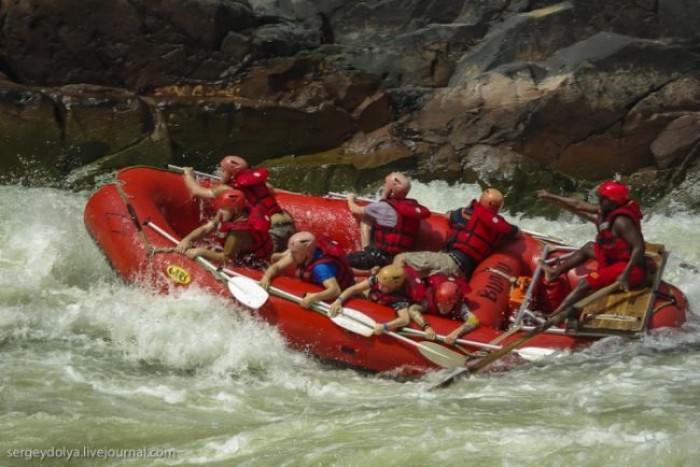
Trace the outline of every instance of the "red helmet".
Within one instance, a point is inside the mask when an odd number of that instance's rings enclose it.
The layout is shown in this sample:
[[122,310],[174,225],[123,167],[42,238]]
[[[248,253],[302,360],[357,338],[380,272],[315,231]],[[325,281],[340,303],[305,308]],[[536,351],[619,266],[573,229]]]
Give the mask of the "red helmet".
[[296,233],[289,238],[288,243],[288,249],[293,253],[300,253],[313,252],[317,244],[315,236],[310,232],[306,231],[302,231]]
[[236,189],[231,189],[225,191],[216,198],[215,203],[216,210],[223,209],[233,212],[240,212],[246,207],[246,199],[244,193]]
[[457,283],[450,281],[446,281],[439,285],[435,293],[436,304],[441,312],[447,312],[453,309],[454,307],[459,301],[461,297],[460,288]]
[[220,162],[220,166],[224,172],[224,173],[229,175],[237,173],[248,168],[248,164],[241,156],[230,155],[223,158]]
[[385,177],[384,190],[384,196],[387,198],[393,198],[402,199],[406,198],[411,187],[408,177],[400,172],[393,172]]
[[503,204],[504,200],[503,194],[498,190],[494,188],[488,188],[483,191],[480,197],[479,202],[483,207],[493,212],[493,213],[497,213],[501,208]]
[[605,181],[597,188],[597,194],[610,200],[619,205],[625,204],[630,198],[630,192],[627,186],[619,182],[611,181]]

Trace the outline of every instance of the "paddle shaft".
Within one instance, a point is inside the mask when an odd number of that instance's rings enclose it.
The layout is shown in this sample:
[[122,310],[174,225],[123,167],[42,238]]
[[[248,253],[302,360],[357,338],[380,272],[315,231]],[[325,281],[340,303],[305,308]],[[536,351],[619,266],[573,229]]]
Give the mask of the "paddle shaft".
[[[225,274],[221,271],[212,263],[206,259],[199,256],[195,258],[195,262],[196,261],[216,275],[221,275],[224,279],[228,279]],[[176,245],[180,242],[176,238],[163,229],[157,225],[150,221],[146,221],[146,225],[148,226],[173,243]]]
[[[198,176],[205,178],[208,178],[214,180],[221,180],[221,177],[211,174],[204,172],[198,171],[194,171],[193,169],[193,173]],[[168,169],[176,172],[180,172],[180,173],[184,172],[184,168],[176,165],[168,164]]]
[[619,282],[615,282],[603,288],[582,299],[571,307],[561,311],[557,314],[553,315],[545,322],[509,344],[481,359],[468,368],[470,372],[475,373],[482,370],[494,362],[543,332],[550,327],[560,323],[564,320],[571,309],[581,309],[593,302],[610,294],[619,288]]
[[[211,272],[216,277],[223,282],[226,282],[232,295],[240,302],[245,305],[257,308],[263,304],[267,299],[267,292],[252,280],[243,287],[231,279],[230,275],[242,277],[248,280],[247,276],[231,271],[228,274],[215,266],[215,265],[205,258],[198,256],[195,261]],[[179,244],[177,239],[166,231],[148,219],[145,224],[175,245]],[[254,290],[247,290],[253,288]]]
[[[470,346],[490,350],[499,350],[504,346],[489,343],[485,343],[461,338],[456,340],[455,339],[455,344],[467,345]],[[425,332],[418,330],[409,328],[405,328],[401,331],[408,334],[425,337]],[[538,353],[542,353],[543,357],[546,353],[556,353],[555,349],[544,348],[536,347]],[[446,342],[446,336],[442,335],[436,335],[436,339],[443,342]],[[515,349],[514,352],[519,354],[523,349]]]
[[[384,334],[397,339],[410,345],[417,347],[423,356],[437,365],[446,368],[453,368],[464,365],[466,361],[465,357],[461,354],[432,342],[418,342],[407,338],[393,331],[384,331]],[[373,334],[377,323],[374,319],[355,309],[343,308],[342,314],[352,320],[358,322],[371,329]]]
[[563,310],[557,314],[552,316],[544,323],[527,332],[525,335],[500,349],[482,358],[469,367],[460,369],[453,372],[441,381],[430,388],[430,390],[447,387],[459,377],[473,373],[477,373],[541,333],[564,320],[571,308],[576,309],[580,309],[601,298],[608,295],[619,288],[619,282],[615,282],[607,286],[582,299],[570,308]]
[[419,349],[420,353],[429,360],[438,365],[444,368],[453,368],[461,366],[466,363],[467,357],[462,354],[458,353],[434,343],[428,342],[418,342],[401,335],[393,331],[384,331],[385,334],[401,341],[407,344],[414,346]]
[[147,251],[152,251],[152,247],[145,234],[143,231],[142,224],[141,224],[131,203],[129,202],[120,181],[113,184],[119,196],[123,202],[132,221],[134,225],[138,232],[142,242]]
[[[310,309],[331,319],[334,323],[347,330],[365,337],[369,337],[373,334],[374,328],[360,321],[353,319],[349,322],[343,319],[335,319],[330,316],[328,303],[317,301],[310,306]],[[294,303],[299,304],[302,300],[302,298],[293,294],[273,286],[270,286],[267,290],[276,296],[293,302]],[[352,324],[357,322],[357,325]]]
[[[331,317],[329,311],[329,305],[324,302],[314,302],[310,308],[328,317],[336,324],[356,334],[362,335],[365,337],[373,337],[376,321],[362,312],[353,309],[351,314],[349,308],[347,313],[341,312],[341,314],[335,317]],[[385,331],[385,334],[418,348],[421,354],[429,360],[441,367],[450,368],[461,366],[465,363],[465,358],[460,354],[451,350],[441,346],[437,347],[431,346],[432,343],[414,341],[391,331]],[[292,301],[298,304],[303,300],[299,297],[271,285],[268,290],[273,294],[281,298]],[[366,332],[356,326],[352,325],[353,322],[364,328]]]
[[[538,262],[531,281],[526,291],[526,293],[516,315],[515,324],[516,325],[520,324],[530,304],[534,290],[543,270],[543,266]],[[541,254],[541,259],[546,260],[549,253],[549,246],[545,245]]]

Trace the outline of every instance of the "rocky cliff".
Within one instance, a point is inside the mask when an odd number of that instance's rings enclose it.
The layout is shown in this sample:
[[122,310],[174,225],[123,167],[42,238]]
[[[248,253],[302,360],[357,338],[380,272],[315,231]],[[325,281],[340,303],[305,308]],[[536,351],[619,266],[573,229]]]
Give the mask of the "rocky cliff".
[[543,183],[571,186],[620,174],[635,185],[664,190],[697,173],[700,142],[700,37],[695,28],[700,18],[700,3],[694,0],[544,1],[490,0],[377,0],[350,2],[339,0],[0,0],[0,164],[2,181],[83,186],[108,170],[132,164],[192,164],[207,170],[225,153],[240,153],[251,161],[285,169],[276,171],[277,182],[287,188],[314,191],[364,186],[397,167],[421,179],[474,180],[522,189]]

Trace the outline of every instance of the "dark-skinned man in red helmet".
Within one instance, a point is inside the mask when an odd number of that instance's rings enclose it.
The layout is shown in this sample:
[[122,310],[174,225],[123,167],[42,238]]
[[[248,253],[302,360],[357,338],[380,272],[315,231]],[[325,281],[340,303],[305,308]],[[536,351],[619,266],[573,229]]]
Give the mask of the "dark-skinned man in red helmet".
[[220,162],[221,183],[213,185],[200,185],[196,180],[192,167],[184,167],[183,171],[184,181],[190,192],[194,196],[207,199],[214,199],[229,188],[234,188],[242,191],[249,207],[258,209],[270,218],[270,235],[272,239],[274,252],[280,252],[285,250],[288,239],[296,231],[292,217],[280,207],[274,195],[274,190],[267,182],[269,175],[268,169],[262,167],[250,168],[245,158],[235,155],[226,155]]
[[394,264],[400,266],[407,264],[416,270],[422,278],[435,274],[446,274],[450,276],[459,276],[468,279],[480,262],[490,255],[494,248],[500,244],[516,237],[519,233],[518,227],[510,224],[498,213],[503,205],[503,194],[495,188],[485,188],[478,200],[474,200],[466,207],[445,213],[449,226],[448,238],[442,252],[425,251],[404,253],[395,256]]
[[[234,265],[261,268],[266,266],[272,252],[272,242],[268,232],[269,226],[269,218],[257,209],[249,210],[246,206],[245,195],[239,190],[229,188],[219,194],[214,201],[217,212],[214,218],[192,231],[182,239],[174,250],[193,259],[200,256],[206,259],[220,263],[230,262]],[[207,246],[193,246],[194,242],[205,237],[210,234],[215,234],[219,246],[214,248]]]
[[430,216],[430,211],[415,200],[407,197],[411,187],[410,181],[406,175],[399,172],[393,172],[385,177],[384,192],[381,200],[361,206],[356,203],[356,196],[352,194],[347,195],[348,208],[354,216],[360,220],[362,250],[348,254],[348,260],[352,267],[358,271],[376,271],[380,267],[391,263],[395,255],[400,252],[412,250],[415,244],[415,239],[420,227],[420,220]]
[[[598,232],[595,242],[589,242],[554,267],[542,263],[546,280],[553,281],[562,274],[592,259],[598,260],[598,269],[584,277],[553,313],[561,312],[592,292],[618,281],[624,290],[628,290],[645,285],[647,279],[644,257],[645,244],[641,229],[642,212],[637,203],[631,199],[629,188],[620,182],[605,181],[596,190],[597,204],[589,203],[578,199],[555,195],[545,190],[537,191],[537,198],[555,202],[576,215],[596,224]],[[569,326],[575,324],[575,316],[571,315],[567,317]]]

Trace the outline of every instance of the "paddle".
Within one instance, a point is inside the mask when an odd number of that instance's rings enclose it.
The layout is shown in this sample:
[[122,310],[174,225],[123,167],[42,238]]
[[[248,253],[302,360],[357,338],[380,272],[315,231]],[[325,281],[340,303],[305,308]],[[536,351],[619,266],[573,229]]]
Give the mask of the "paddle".
[[[443,346],[436,343],[427,341],[419,342],[414,341],[393,331],[384,331],[385,334],[402,341],[410,345],[417,347],[420,353],[429,360],[444,368],[455,368],[466,364],[466,357]],[[373,331],[376,325],[376,321],[370,317],[357,310],[344,307],[342,313],[350,319],[360,322],[369,328]]]
[[[330,318],[337,325],[351,332],[367,337],[371,337],[374,333],[374,328],[367,325],[356,319],[352,319],[346,314],[340,314],[334,317],[330,317],[329,311],[329,305],[324,302],[316,302],[311,305],[311,309],[320,313]],[[269,290],[272,294],[295,303],[299,304],[302,299],[295,295],[270,285]],[[345,309],[346,312],[351,309]],[[357,310],[351,310],[357,313]]]
[[[204,267],[212,273],[226,282],[229,290],[234,297],[242,304],[251,308],[256,309],[260,308],[269,298],[269,294],[254,280],[233,271],[227,271],[227,274],[220,270],[208,260],[202,257],[198,257],[194,260]],[[143,223],[152,229],[174,244],[178,244],[177,239],[148,219]]]
[[580,309],[599,299],[604,297],[619,289],[620,283],[617,281],[609,285],[580,300],[571,307],[563,310],[556,314],[549,317],[546,321],[516,340],[496,351],[480,359],[472,365],[466,368],[462,368],[454,372],[435,385],[429,389],[441,388],[449,386],[454,380],[464,374],[477,373],[509,353],[521,345],[535,337],[551,327],[564,321],[568,313],[572,309]]
[[150,244],[144,232],[133,207],[129,201],[123,189],[122,184],[123,182],[118,181],[114,183],[115,188],[119,196],[123,202],[134,225],[138,232],[142,242],[144,246],[149,254],[153,252],[153,248]]
[[[221,177],[211,174],[205,172],[197,171],[193,171],[194,174],[201,177],[216,180],[221,180]],[[168,163],[167,168],[172,171],[182,173],[184,172],[184,167],[177,166],[175,165],[169,164]]]
[[[552,243],[559,244],[563,244],[563,240],[549,235],[532,231],[521,229],[522,232],[532,237]],[[346,195],[336,192],[330,192],[326,195],[333,198],[345,199]],[[365,197],[357,197],[358,200],[368,202],[374,202],[375,200]],[[446,212],[431,210],[432,214],[444,215]]]
[[[341,313],[335,316],[331,317],[329,311],[329,305],[324,302],[316,302],[311,305],[311,309],[327,316],[337,325],[354,333],[367,337],[373,336],[376,323],[374,319],[358,310],[346,307],[343,307]],[[454,368],[465,365],[466,360],[464,356],[432,342],[417,342],[390,331],[385,331],[386,334],[403,341],[418,348],[421,354],[431,361],[444,368]],[[291,301],[298,304],[302,299],[295,295],[270,285],[269,291],[274,295]]]
[[406,337],[392,331],[386,331],[383,333],[391,336],[413,346],[417,347],[421,354],[429,360],[444,368],[451,369],[463,366],[466,362],[467,358],[465,355],[455,352],[436,343],[427,341],[419,342],[414,341]]
[[[515,326],[521,325],[523,319],[529,311],[529,306],[532,300],[532,296],[536,286],[543,271],[543,266],[538,260],[534,273],[526,291],[526,293],[516,315],[514,323]],[[541,253],[541,259],[546,260],[549,253],[549,245],[545,245]]]
[[[547,357],[557,352],[557,350],[555,349],[539,347],[525,347],[512,351],[525,360],[534,361]],[[464,339],[456,339],[455,344],[467,345],[484,349],[495,350],[500,350],[502,346],[489,343],[484,343],[476,341]],[[409,328],[405,328],[400,332],[417,336],[425,337],[425,332],[418,330]],[[440,341],[445,342],[447,336],[441,335],[437,335],[436,338]]]

